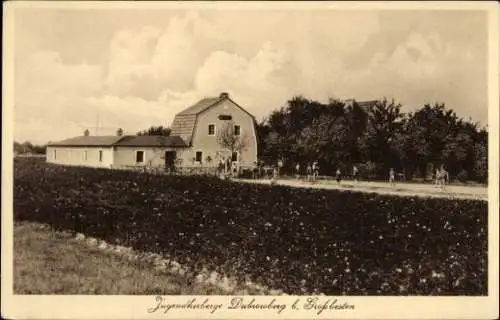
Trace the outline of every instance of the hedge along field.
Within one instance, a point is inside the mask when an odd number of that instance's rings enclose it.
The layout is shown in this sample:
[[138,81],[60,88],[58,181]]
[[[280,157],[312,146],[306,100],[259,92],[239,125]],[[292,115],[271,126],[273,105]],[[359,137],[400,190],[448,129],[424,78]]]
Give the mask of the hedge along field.
[[24,159],[15,161],[14,186],[14,219],[48,223],[57,229],[68,229],[114,243],[163,254],[183,264],[193,272],[199,272],[203,267],[236,277],[241,281],[251,280],[291,294],[322,293],[332,295],[487,295],[487,201],[413,197],[398,197],[347,191],[293,188],[231,182],[209,177],[158,176],[125,171],[59,166]]

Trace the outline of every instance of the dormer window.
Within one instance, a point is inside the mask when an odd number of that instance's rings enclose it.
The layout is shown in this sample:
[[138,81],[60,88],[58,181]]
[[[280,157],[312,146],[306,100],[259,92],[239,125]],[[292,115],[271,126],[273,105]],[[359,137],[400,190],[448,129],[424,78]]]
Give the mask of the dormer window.
[[230,115],[219,115],[219,120],[227,121],[232,120],[232,116]]
[[208,127],[208,135],[210,136],[214,136],[215,134],[215,124],[209,124]]

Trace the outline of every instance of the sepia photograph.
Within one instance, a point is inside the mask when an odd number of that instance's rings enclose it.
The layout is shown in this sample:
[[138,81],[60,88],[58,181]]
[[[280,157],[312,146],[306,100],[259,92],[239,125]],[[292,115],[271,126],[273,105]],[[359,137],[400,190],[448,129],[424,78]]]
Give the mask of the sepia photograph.
[[[150,318],[274,317],[355,318],[368,297],[374,306],[385,299],[416,298],[468,298],[489,303],[485,309],[471,304],[463,316],[484,313],[498,316],[498,303],[490,303],[498,294],[498,157],[498,110],[498,55],[498,14],[494,3],[456,8],[452,6],[411,8],[361,4],[307,3],[251,2],[134,3],[130,2],[22,2],[4,4],[4,49],[4,90],[10,97],[3,102],[2,179],[2,293],[34,300],[38,297],[142,299],[134,316]],[[32,310],[22,314],[20,305],[8,307],[31,319],[46,314],[62,320],[67,313]],[[95,317],[104,317],[134,302],[120,299],[121,306]],[[72,318],[86,317],[83,305],[74,308]],[[11,273],[4,279],[6,263]],[[377,312],[364,314],[376,319]]]

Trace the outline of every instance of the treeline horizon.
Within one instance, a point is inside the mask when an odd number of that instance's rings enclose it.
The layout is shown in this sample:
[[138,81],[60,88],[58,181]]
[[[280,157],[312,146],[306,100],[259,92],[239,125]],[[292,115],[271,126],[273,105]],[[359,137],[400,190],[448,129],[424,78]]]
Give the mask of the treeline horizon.
[[46,148],[47,144],[41,144],[39,145],[33,144],[29,141],[26,141],[22,143],[15,141],[14,142],[14,153],[23,154],[31,153],[32,154],[45,154],[46,152]]
[[365,177],[387,179],[390,168],[410,179],[430,177],[436,168],[444,167],[454,180],[466,181],[471,180],[486,182],[488,174],[487,155],[488,132],[486,127],[481,127],[479,123],[459,117],[453,110],[446,107],[444,103],[426,104],[422,107],[407,113],[402,113],[402,105],[394,100],[380,99],[367,105],[353,100],[349,103],[331,98],[328,103],[323,103],[300,96],[296,96],[288,101],[281,109],[272,111],[268,117],[257,124],[259,147],[259,159],[271,164],[283,159],[285,172],[291,172],[298,162],[303,169],[309,162],[318,161],[321,174],[331,175],[339,168],[343,175],[351,175],[353,166],[357,166]]
[[[474,121],[460,117],[443,103],[426,104],[418,109],[406,113],[402,112],[402,105],[394,100],[383,99],[374,101],[369,105],[353,100],[349,102],[331,98],[326,104],[301,96],[295,96],[278,109],[274,110],[265,118],[255,123],[257,133],[259,162],[266,165],[276,165],[279,160],[283,161],[282,173],[291,173],[298,162],[304,170],[308,163],[318,161],[321,174],[329,175],[340,169],[343,175],[351,175],[354,164],[366,178],[385,178],[392,167],[408,179],[429,177],[436,168],[443,166],[454,180],[487,182],[488,172],[488,135],[487,128]],[[136,135],[170,135],[171,129],[166,125],[152,126],[140,131]],[[22,146],[30,148],[37,153],[45,153],[45,145],[35,146],[28,142],[21,144],[15,141],[15,148]]]

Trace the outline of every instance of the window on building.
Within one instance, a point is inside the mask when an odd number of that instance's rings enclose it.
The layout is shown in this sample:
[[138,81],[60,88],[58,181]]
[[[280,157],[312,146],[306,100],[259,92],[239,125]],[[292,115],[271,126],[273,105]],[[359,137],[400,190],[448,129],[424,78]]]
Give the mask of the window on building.
[[239,136],[241,132],[240,126],[239,125],[235,125],[234,128],[234,134],[235,136]]
[[213,124],[209,124],[208,127],[208,135],[212,136],[215,135],[215,125]]
[[103,160],[103,151],[101,150],[99,150],[99,162],[102,162]]
[[232,155],[232,160],[233,162],[237,162],[238,160],[238,152],[233,152]]
[[54,160],[57,160],[57,150],[54,150],[53,152],[53,156]]
[[201,151],[197,151],[196,154],[195,161],[197,162],[201,162],[202,160],[202,153]]
[[87,161],[88,153],[87,155],[87,150],[84,150],[83,153],[83,160],[86,161]]
[[144,163],[144,151],[136,151],[136,163]]

